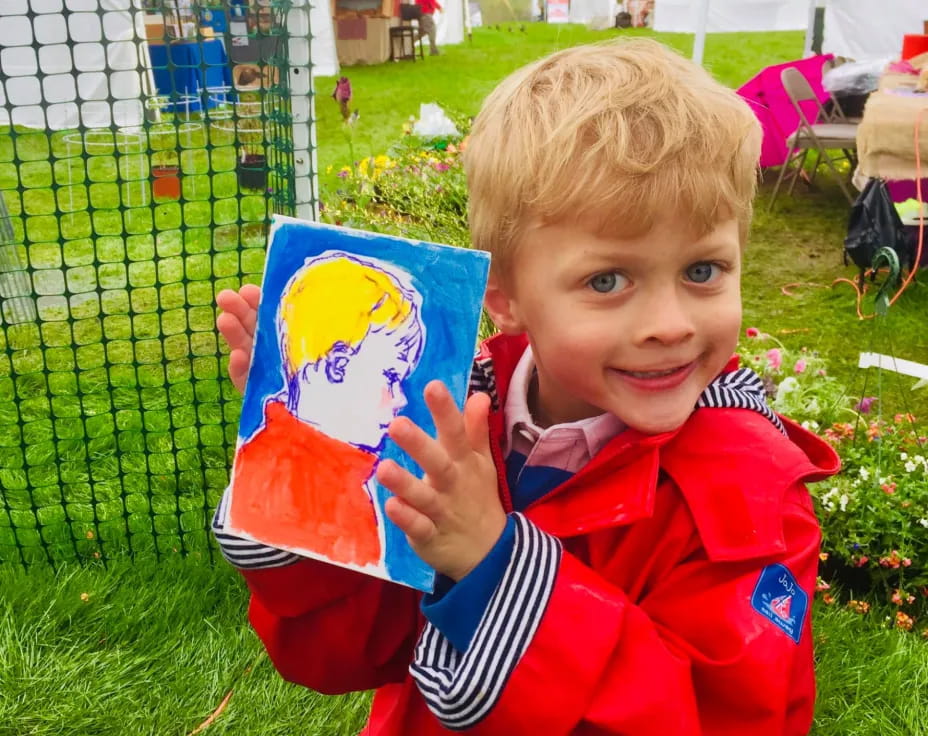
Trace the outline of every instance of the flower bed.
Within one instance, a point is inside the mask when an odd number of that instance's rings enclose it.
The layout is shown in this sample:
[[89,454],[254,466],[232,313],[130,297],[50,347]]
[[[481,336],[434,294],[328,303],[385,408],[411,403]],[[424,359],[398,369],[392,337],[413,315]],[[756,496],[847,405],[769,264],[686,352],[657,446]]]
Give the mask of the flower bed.
[[[828,375],[824,359],[809,350],[791,351],[758,330],[749,327],[741,357],[763,376],[773,408],[825,437],[842,458],[842,473],[811,488],[823,529],[822,558],[822,579],[838,581],[853,596],[849,604],[855,610],[865,605],[853,597],[871,591],[899,608],[891,624],[907,630],[920,627],[928,636],[928,442],[912,414],[896,414],[889,418],[880,417],[878,397],[851,398],[842,384]],[[827,603],[835,601],[825,580],[818,585]]]

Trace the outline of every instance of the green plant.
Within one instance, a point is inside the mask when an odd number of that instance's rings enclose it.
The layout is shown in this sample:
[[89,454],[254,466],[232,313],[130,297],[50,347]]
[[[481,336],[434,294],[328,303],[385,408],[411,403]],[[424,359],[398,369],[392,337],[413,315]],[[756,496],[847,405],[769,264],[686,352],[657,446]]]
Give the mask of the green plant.
[[838,570],[840,577],[877,589],[906,616],[916,617],[928,614],[928,458],[928,439],[921,434],[912,414],[897,414],[890,420],[867,416],[872,404],[868,396],[858,403],[859,410],[854,421],[834,423],[822,432],[843,458],[843,470],[839,476],[818,486],[816,496],[824,534],[823,548],[833,559],[832,568]]
[[746,329],[746,339],[738,350],[744,365],[755,371],[763,379],[770,404],[775,410],[815,432],[830,424],[835,416],[848,409],[847,391],[844,384],[829,374],[826,362],[819,352],[803,347],[797,350],[788,348],[776,338],[753,327]]
[[830,376],[825,360],[816,351],[788,349],[776,338],[749,327],[741,351],[743,361],[763,377],[772,408],[822,435],[835,448],[842,460],[842,473],[812,488],[823,532],[824,574],[835,576],[861,591],[872,589],[899,609],[900,617],[892,622],[904,628],[928,612],[928,439],[919,433],[915,418],[909,413],[896,413],[890,422],[875,414],[880,404],[878,397],[851,398],[842,382]]
[[336,174],[341,181],[340,189],[324,199],[323,216],[326,221],[336,224],[457,245],[468,245],[466,207],[467,195],[461,156],[467,141],[426,142],[412,135],[406,135],[391,147],[386,154],[361,159],[355,165],[342,167]]

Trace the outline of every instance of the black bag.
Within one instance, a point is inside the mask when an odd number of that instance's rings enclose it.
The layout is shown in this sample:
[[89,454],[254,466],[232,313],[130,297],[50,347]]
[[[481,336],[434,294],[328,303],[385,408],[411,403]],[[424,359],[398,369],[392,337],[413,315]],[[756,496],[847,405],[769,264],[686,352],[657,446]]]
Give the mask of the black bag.
[[850,213],[847,236],[845,240],[845,265],[849,258],[863,271],[869,268],[877,251],[883,247],[893,248],[899,258],[900,266],[904,269],[912,267],[915,253],[913,244],[890,198],[884,181],[871,178],[854,203]]
[[404,3],[400,5],[401,19],[405,21],[422,19],[422,10],[420,6],[416,4],[408,4]]

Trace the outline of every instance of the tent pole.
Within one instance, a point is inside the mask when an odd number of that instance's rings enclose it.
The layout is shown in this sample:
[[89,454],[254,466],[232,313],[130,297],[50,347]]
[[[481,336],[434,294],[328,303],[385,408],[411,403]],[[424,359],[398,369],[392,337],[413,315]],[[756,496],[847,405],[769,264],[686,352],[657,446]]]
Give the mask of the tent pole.
[[702,65],[704,54],[706,31],[709,13],[709,0],[699,0],[699,4],[697,10],[697,21],[692,58],[695,63]]
[[809,0],[808,22],[805,37],[803,54],[803,58],[809,58],[812,54],[812,47],[814,39],[814,30],[818,0]]

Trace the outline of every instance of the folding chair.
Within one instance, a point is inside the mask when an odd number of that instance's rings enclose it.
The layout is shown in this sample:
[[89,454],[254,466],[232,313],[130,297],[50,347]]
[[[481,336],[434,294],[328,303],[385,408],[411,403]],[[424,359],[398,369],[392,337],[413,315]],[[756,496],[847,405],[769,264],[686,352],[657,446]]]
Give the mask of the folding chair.
[[[818,169],[823,161],[834,176],[846,198],[852,205],[855,199],[834,163],[847,159],[852,167],[856,166],[856,141],[857,125],[845,122],[829,122],[829,117],[805,77],[796,68],[788,67],[781,72],[781,81],[788,96],[799,117],[798,129],[786,140],[789,150],[787,159],[782,166],[768,207],[772,209],[788,171],[791,170],[788,194],[792,193],[796,182],[804,173],[804,165],[810,151],[815,152],[816,162],[807,184],[812,185]],[[814,103],[815,114],[810,122],[803,107],[803,103]],[[832,157],[828,151],[842,150],[844,156]]]
[[[829,95],[830,109],[826,108],[827,120],[824,122],[837,123],[847,123],[858,124],[862,118],[848,116],[843,106],[837,96],[826,89]],[[843,63],[834,58],[830,58],[825,61],[822,66],[822,78],[831,70]]]

